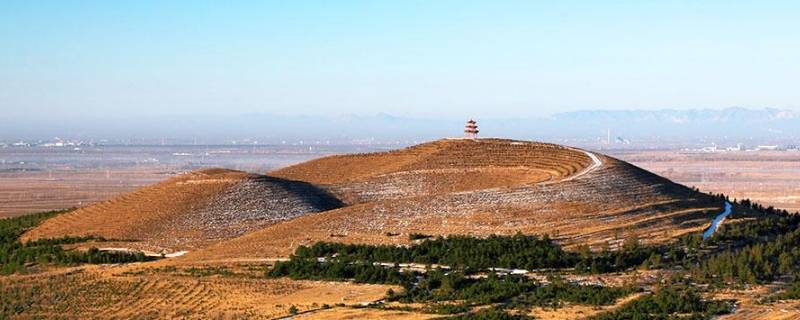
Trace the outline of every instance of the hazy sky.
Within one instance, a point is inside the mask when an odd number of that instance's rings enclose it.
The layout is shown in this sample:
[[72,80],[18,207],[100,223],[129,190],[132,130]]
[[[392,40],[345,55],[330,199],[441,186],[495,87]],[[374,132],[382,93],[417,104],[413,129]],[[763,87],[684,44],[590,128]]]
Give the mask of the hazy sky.
[[534,116],[579,109],[773,107],[800,110],[800,1],[356,1],[13,1],[0,1],[0,107],[6,120],[45,116],[118,117],[197,113],[371,114],[383,112],[404,116]]

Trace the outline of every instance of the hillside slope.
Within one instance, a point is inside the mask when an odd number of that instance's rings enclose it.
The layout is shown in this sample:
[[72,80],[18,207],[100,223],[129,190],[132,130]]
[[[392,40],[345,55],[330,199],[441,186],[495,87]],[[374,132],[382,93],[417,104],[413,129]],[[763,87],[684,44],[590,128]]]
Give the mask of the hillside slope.
[[335,198],[307,183],[223,169],[206,169],[185,174],[113,199],[76,210],[49,220],[23,235],[22,241],[56,237],[92,235],[121,240],[134,240],[124,246],[158,251],[163,250],[172,251],[198,248],[223,239],[232,238],[277,222],[293,218],[311,212],[318,212],[338,207],[342,204]]
[[707,226],[715,214],[722,209],[722,203],[714,203],[711,198],[629,164],[609,157],[580,150],[549,144],[496,139],[447,139],[389,152],[327,157],[268,173],[273,176],[313,183],[342,199],[348,206],[333,210],[304,216],[223,242],[184,257],[184,261],[240,259],[287,256],[299,245],[322,240],[357,243],[408,243],[408,233],[418,233],[432,235],[461,234],[479,235],[525,233],[549,235],[564,244],[617,245],[633,235],[647,242],[659,242]]

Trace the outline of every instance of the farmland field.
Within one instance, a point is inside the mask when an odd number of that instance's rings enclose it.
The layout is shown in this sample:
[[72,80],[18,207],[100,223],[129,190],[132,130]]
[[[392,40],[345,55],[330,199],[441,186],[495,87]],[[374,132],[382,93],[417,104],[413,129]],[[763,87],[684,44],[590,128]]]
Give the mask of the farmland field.
[[770,205],[793,212],[800,210],[800,171],[800,152],[762,151],[749,151],[705,153],[678,151],[625,151],[610,154],[681,184],[697,187],[704,192],[724,193],[732,198],[749,198],[765,205]]

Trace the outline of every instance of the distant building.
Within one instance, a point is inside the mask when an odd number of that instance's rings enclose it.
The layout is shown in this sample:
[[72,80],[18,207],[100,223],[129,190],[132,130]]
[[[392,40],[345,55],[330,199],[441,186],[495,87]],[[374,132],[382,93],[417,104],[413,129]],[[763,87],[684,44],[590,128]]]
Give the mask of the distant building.
[[757,146],[756,150],[763,151],[771,151],[778,150],[778,146],[776,145],[761,145]]
[[730,147],[726,148],[726,151],[740,151],[742,150],[742,146],[740,142],[736,147]]
[[479,131],[478,129],[477,122],[472,119],[469,119],[466,123],[464,131],[466,137],[471,138],[477,138],[478,136]]
[[716,144],[712,144],[712,146],[708,147],[704,147],[700,150],[703,152],[717,152],[717,146]]

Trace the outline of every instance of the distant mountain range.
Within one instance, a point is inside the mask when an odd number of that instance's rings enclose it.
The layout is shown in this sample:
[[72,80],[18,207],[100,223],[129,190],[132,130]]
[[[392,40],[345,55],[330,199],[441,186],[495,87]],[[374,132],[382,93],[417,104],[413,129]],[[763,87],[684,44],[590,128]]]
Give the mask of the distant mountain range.
[[737,107],[723,109],[701,109],[679,110],[670,109],[654,110],[631,110],[611,111],[605,110],[583,111],[560,113],[553,115],[551,119],[565,121],[620,121],[618,120],[672,124],[703,123],[728,123],[741,121],[745,122],[752,121],[774,121],[795,120],[799,117],[794,111],[769,108],[757,110]]
[[656,139],[660,138],[677,139],[702,138],[713,139],[755,139],[765,141],[794,139],[800,136],[800,115],[792,111],[771,108],[759,109],[750,109],[733,107],[724,109],[702,109],[680,110],[666,109],[662,110],[582,111],[555,114],[550,119],[554,124],[573,128],[572,134],[590,134],[605,129],[628,137],[642,139]]
[[[51,119],[12,123],[0,127],[0,139],[47,139],[58,136],[63,138],[126,139],[133,141],[158,141],[165,137],[174,141],[198,141],[202,143],[228,143],[233,140],[248,138],[265,143],[277,143],[283,141],[316,140],[334,143],[365,141],[410,143],[450,136],[461,136],[465,118],[450,118],[432,119],[400,117],[381,113],[373,115],[298,116],[263,114],[214,116],[198,115],[120,119],[62,121]],[[800,113],[772,108],[750,109],[736,107],[723,109],[661,110],[601,110],[558,113],[548,117],[532,118],[477,118],[482,136],[502,137],[551,141],[605,141],[610,130],[613,141],[618,137],[633,141],[692,141],[700,143],[715,142],[791,143],[800,137]]]

